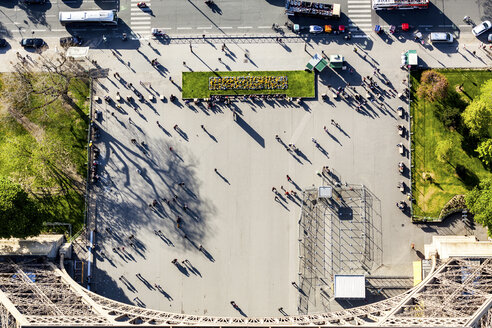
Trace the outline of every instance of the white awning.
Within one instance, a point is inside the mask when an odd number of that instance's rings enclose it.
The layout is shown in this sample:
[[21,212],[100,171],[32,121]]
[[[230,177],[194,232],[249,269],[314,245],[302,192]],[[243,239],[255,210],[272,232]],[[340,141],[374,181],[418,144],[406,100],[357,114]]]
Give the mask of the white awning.
[[89,47],[69,47],[66,52],[66,56],[74,58],[74,59],[85,58],[88,56]]
[[335,275],[334,280],[335,298],[361,299],[363,299],[366,297],[365,288],[365,275]]

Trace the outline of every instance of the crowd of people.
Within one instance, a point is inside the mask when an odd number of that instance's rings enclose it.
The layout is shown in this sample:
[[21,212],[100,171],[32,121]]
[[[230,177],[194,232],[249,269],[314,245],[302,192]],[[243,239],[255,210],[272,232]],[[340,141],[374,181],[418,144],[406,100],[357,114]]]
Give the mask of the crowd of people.
[[288,80],[287,76],[237,76],[215,77],[209,77],[209,90],[274,90],[279,89],[284,90],[288,88]]

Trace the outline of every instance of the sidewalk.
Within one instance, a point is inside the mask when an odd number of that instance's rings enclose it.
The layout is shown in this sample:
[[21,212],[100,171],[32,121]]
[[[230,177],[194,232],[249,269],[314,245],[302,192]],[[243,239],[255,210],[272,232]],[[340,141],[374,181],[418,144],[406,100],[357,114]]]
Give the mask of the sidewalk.
[[[393,56],[399,63],[401,53],[411,49],[417,49],[422,67],[469,67],[484,68],[492,65],[492,50],[487,46],[487,50],[479,49],[480,41],[469,37],[466,38],[467,43],[456,43],[439,47],[442,51],[431,45],[423,46],[412,40],[394,41],[388,45],[379,36],[370,34],[370,38],[353,38],[349,41],[345,41],[341,36],[330,36],[308,43],[307,52],[303,51],[305,44],[301,37],[295,35],[282,38],[282,45],[278,44],[275,40],[278,35],[264,35],[256,40],[248,36],[231,38],[218,36],[212,39],[196,37],[172,37],[169,44],[165,39],[163,43],[155,39],[150,40],[153,50],[152,56],[166,60],[171,59],[168,55],[176,54],[175,58],[179,64],[184,60],[191,63],[194,59],[190,56],[189,43],[191,42],[196,54],[205,55],[204,59],[211,55],[211,59],[223,56],[218,45],[224,42],[233,50],[242,51],[241,58],[247,48],[253,61],[241,69],[265,69],[265,65],[271,65],[276,62],[283,63],[276,68],[303,69],[310,55],[324,50],[326,54],[336,53],[344,55],[348,63],[356,67],[352,50],[355,45],[367,51],[369,56],[374,58],[374,62],[379,62]],[[112,56],[108,55],[110,47],[123,53],[123,57],[132,60],[138,58],[136,49],[139,45],[140,52],[147,53],[148,40],[122,42],[119,38],[110,38],[106,45],[100,41],[92,41],[89,57],[98,61],[102,66],[112,69],[116,68]],[[17,50],[23,55],[32,52],[24,50],[18,43],[11,43],[12,48],[0,55],[6,62],[15,61]],[[49,48],[43,54],[53,54],[63,51],[58,42],[59,38],[45,38]],[[11,65],[2,65],[2,71],[10,71]],[[285,67],[285,62],[282,58],[288,58],[289,67]],[[265,47],[269,47],[269,51],[265,51]],[[221,70],[227,68],[218,66]],[[205,66],[201,70],[209,68]],[[235,50],[232,45],[236,46]]]

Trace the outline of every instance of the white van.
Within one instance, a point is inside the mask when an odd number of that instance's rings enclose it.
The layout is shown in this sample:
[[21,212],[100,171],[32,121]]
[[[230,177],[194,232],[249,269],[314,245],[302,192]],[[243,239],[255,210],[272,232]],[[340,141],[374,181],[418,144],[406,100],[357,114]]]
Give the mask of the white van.
[[430,42],[434,43],[438,42],[441,43],[452,43],[454,40],[453,36],[451,33],[447,32],[432,32],[429,37]]

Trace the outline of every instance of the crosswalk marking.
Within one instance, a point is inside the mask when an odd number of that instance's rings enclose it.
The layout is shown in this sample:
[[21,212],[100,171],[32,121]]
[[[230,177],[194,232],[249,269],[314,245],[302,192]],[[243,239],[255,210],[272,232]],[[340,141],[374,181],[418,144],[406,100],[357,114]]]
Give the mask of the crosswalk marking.
[[140,37],[145,37],[150,36],[151,32],[151,17],[150,15],[152,11],[151,6],[151,0],[145,0],[147,7],[143,8],[136,7],[141,0],[131,0],[130,15],[130,25],[131,29],[139,33]]
[[350,20],[349,27],[349,31],[357,31],[368,32],[372,30],[371,18],[372,10],[372,5],[371,0],[348,0],[348,16]]

